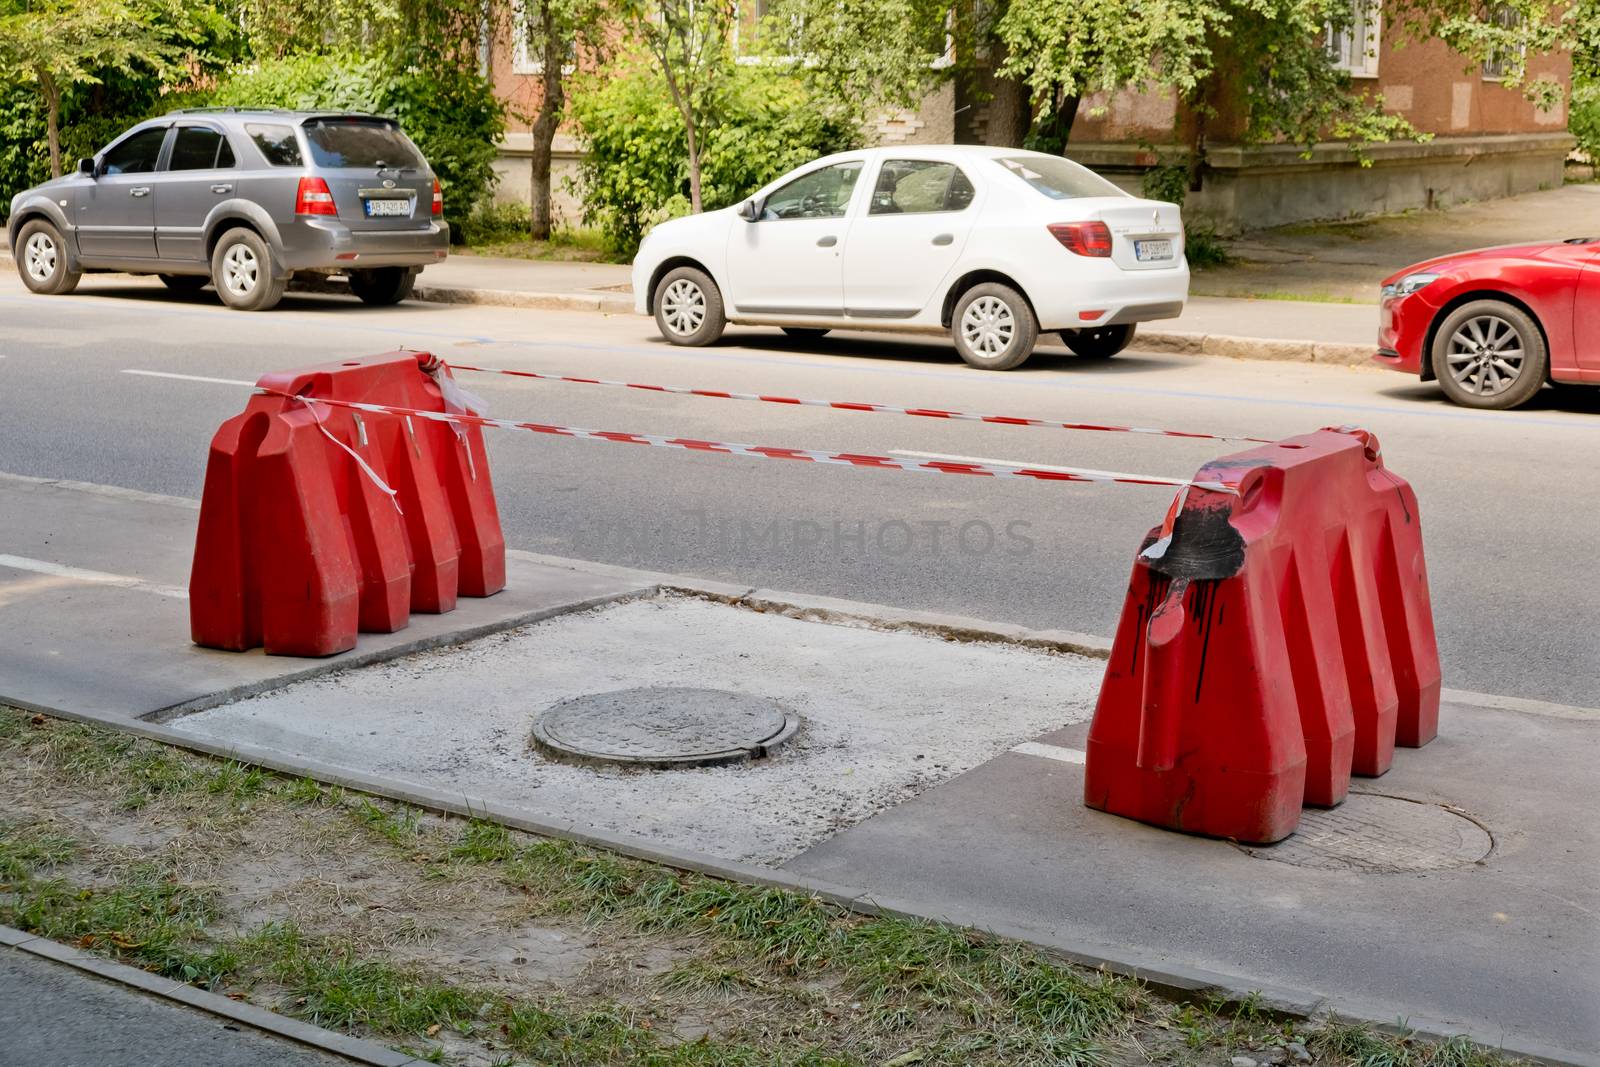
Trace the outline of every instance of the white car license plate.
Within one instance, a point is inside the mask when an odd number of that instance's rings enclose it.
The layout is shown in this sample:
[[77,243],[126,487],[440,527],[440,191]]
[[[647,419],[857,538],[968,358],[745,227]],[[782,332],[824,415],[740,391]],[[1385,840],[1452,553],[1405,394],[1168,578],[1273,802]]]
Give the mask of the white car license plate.
[[410,201],[406,199],[370,199],[365,201],[366,213],[369,217],[384,216],[404,216],[410,214]]
[[1169,260],[1173,259],[1173,248],[1171,239],[1148,239],[1134,241],[1135,256],[1137,261],[1142,262]]

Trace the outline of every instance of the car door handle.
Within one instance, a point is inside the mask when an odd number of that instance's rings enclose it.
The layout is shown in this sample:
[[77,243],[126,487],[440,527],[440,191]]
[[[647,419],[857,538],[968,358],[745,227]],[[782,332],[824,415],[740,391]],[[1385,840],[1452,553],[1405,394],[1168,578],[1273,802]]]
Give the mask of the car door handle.
[[232,191],[232,186],[228,184],[215,184],[211,186],[211,192],[218,194],[225,194]]
[[130,189],[130,197],[141,198],[150,194],[150,187],[136,187]]
[[931,243],[936,246],[946,246],[952,244],[954,239],[953,234],[941,234],[934,237]]
[[818,247],[834,247],[838,240],[836,236],[830,235],[819,238],[816,243]]

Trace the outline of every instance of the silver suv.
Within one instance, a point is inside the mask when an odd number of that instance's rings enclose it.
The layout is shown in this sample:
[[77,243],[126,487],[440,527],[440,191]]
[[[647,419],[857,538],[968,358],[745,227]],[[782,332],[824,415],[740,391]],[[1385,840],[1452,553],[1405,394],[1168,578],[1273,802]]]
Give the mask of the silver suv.
[[440,185],[422,155],[393,120],[364,114],[224,109],[183,110],[135,126],[91,159],[80,159],[77,172],[26,191],[12,199],[8,227],[12,252],[23,281],[34,293],[70,293],[86,270],[156,274],[174,291],[194,291],[211,282],[224,303],[239,310],[264,310],[277,304],[294,272],[347,274],[352,292],[370,304],[392,304],[407,298],[422,267],[445,259],[449,248]]

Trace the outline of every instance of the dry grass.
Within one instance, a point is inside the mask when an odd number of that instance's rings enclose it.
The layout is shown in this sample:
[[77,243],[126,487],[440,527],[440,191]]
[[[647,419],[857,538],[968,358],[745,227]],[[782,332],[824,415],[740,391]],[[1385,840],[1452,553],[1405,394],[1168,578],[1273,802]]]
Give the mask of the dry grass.
[[1238,1052],[1266,1062],[1292,1060],[1291,1041],[1308,1045],[1319,1062],[1377,1067],[1484,1067],[1499,1060],[1462,1042],[1436,1046],[1349,1027],[1313,1029],[1269,1018],[1253,1005],[1175,1006],[1118,977],[1063,965],[1023,946],[940,925],[858,916],[796,893],[730,884],[482,823],[447,818],[82,726],[0,710],[0,920],[329,1027],[370,1036],[441,1062],[468,1064],[798,1065],[880,1065],[1225,1063]]

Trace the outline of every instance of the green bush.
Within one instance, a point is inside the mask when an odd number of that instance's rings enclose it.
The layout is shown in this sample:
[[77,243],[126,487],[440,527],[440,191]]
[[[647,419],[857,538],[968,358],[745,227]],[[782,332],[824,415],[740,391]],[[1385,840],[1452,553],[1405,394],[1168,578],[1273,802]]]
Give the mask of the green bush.
[[[574,90],[571,106],[587,156],[580,168],[578,184],[585,206],[585,222],[601,229],[612,255],[631,258],[646,230],[654,223],[690,212],[686,137],[683,123],[661,75],[649,64],[636,60],[623,64],[619,74],[587,76]],[[781,174],[813,158],[859,145],[861,133],[847,115],[816,98],[795,78],[764,66],[737,66],[708,108],[700,130],[703,205],[707,211],[730,205]]]
[[427,158],[445,190],[445,214],[456,233],[477,207],[488,202],[496,178],[493,167],[506,115],[489,82],[473,71],[435,70],[414,63],[398,69],[381,59],[334,55],[299,55],[235,70],[209,92],[187,94],[171,106],[230,106],[363,111],[395,117]]
[[1574,81],[1572,99],[1569,110],[1569,130],[1576,139],[1578,150],[1585,154],[1591,163],[1600,162],[1600,86],[1583,79]]

